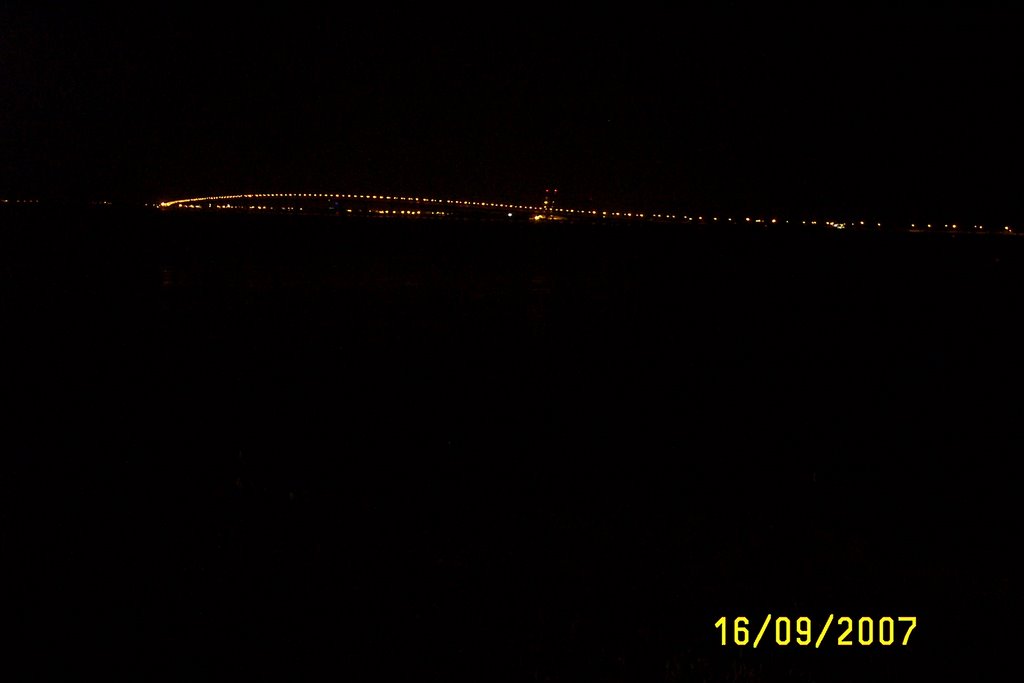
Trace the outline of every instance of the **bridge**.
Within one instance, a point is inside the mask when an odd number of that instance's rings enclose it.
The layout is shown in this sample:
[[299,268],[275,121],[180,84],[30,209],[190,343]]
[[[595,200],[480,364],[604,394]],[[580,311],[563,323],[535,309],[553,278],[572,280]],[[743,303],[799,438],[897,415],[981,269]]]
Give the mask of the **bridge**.
[[[547,192],[541,205],[430,197],[368,194],[316,193],[248,193],[167,200],[154,206],[162,210],[177,209],[318,214],[351,214],[405,218],[477,216],[538,221],[618,222],[622,221],[709,225],[748,225],[752,227],[766,227],[788,225],[835,230],[882,230],[883,222],[860,220],[813,219],[793,220],[771,216],[684,215],[603,209],[588,209],[557,206]],[[883,226],[886,231],[921,233],[941,233],[1024,234],[1009,225],[989,227],[979,224],[935,223],[911,223],[902,225],[888,224]]]
[[161,209],[183,208],[190,209],[328,213],[360,213],[401,217],[446,216],[470,213],[485,213],[512,218],[526,218],[537,221],[549,220],[596,219],[676,221],[689,219],[671,214],[557,207],[547,198],[541,206],[511,203],[409,196],[327,193],[254,193],[178,199],[162,202],[156,206]]

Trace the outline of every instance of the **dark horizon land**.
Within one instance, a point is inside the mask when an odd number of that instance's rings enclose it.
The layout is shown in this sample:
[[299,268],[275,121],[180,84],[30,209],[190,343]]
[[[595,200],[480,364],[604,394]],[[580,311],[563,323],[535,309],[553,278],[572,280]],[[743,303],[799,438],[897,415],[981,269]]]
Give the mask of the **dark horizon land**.
[[736,3],[681,10],[524,8],[111,10],[7,3],[0,9],[0,309],[4,405],[0,546],[6,574],[0,672],[15,681],[266,679],[622,681],[877,681],[992,678],[1012,668],[1010,585],[1016,523],[1012,458],[1021,449],[1019,300],[1024,286],[1024,251],[1014,22],[1003,9],[943,3],[902,8],[751,9]]

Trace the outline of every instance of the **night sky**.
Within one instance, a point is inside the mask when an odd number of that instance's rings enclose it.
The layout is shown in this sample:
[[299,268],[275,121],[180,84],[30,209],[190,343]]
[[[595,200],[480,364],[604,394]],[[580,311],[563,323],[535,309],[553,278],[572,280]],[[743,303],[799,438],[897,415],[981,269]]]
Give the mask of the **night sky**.
[[11,197],[67,196],[138,201],[244,191],[369,191],[502,200],[536,200],[547,186],[559,186],[565,201],[624,208],[877,217],[927,221],[1020,221],[1021,110],[1015,87],[1022,77],[1012,18],[1006,11],[935,2],[897,10],[851,3],[796,10],[714,3],[697,9],[621,6],[572,10],[513,4],[461,9],[454,5],[360,10],[291,4],[238,10],[180,5],[130,10],[5,3],[0,16],[0,195]]

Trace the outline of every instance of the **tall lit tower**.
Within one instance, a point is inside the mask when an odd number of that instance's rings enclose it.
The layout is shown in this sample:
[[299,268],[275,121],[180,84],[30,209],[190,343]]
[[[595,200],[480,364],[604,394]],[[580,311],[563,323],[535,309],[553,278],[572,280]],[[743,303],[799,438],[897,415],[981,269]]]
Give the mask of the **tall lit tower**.
[[554,209],[555,201],[557,197],[558,188],[552,189],[545,189],[545,193],[543,205],[545,212],[548,212]]

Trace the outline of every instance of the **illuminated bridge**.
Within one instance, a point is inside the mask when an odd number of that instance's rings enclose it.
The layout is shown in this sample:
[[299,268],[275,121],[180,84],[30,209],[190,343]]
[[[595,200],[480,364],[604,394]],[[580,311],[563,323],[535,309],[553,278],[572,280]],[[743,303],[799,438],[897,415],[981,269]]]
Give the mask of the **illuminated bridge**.
[[[683,215],[603,209],[572,208],[556,206],[546,197],[541,205],[536,205],[429,197],[330,193],[253,193],[177,199],[162,202],[156,205],[161,210],[182,209],[228,211],[379,216],[403,218],[458,217],[481,217],[538,221],[632,221],[704,225],[727,224],[769,227],[782,224],[813,226],[837,230],[882,230],[884,223],[877,221],[820,218],[797,220],[768,216]],[[930,232],[947,233],[968,232],[994,234],[1020,234],[1016,228],[1006,225],[988,227],[978,224],[936,223],[912,223],[900,225],[887,224],[884,229],[902,232]]]
[[354,213],[408,217],[475,215],[483,214],[533,220],[602,219],[679,221],[688,218],[667,214],[656,214],[622,211],[556,207],[545,201],[543,205],[531,205],[497,202],[406,196],[324,193],[262,193],[176,199],[158,204],[160,209],[183,208],[190,209],[328,213]]

